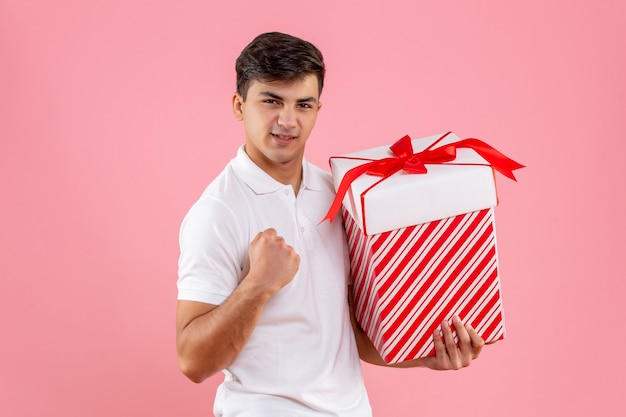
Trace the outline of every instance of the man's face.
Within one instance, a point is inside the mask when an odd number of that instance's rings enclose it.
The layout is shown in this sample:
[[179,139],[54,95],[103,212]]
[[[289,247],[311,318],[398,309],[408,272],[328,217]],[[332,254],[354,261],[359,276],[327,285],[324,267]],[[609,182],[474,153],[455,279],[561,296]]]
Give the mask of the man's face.
[[248,155],[255,163],[275,178],[280,179],[296,171],[299,176],[306,141],[315,123],[321,104],[319,100],[318,81],[316,75],[311,74],[299,81],[263,83],[255,80],[250,83],[245,102],[239,94],[233,96],[233,106],[235,117],[244,122],[246,138],[245,150]]

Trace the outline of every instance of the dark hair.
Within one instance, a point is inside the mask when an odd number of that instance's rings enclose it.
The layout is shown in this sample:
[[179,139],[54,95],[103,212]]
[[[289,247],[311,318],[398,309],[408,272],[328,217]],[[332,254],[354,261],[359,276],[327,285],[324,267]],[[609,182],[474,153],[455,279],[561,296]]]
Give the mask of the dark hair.
[[296,37],[287,34],[276,32],[270,32],[259,35],[243,49],[236,61],[237,85],[237,91],[245,101],[250,81],[256,80],[261,82],[284,81],[292,81],[303,79],[306,75],[313,74],[317,76],[320,95],[322,90],[325,72],[325,67],[322,54],[313,44]]

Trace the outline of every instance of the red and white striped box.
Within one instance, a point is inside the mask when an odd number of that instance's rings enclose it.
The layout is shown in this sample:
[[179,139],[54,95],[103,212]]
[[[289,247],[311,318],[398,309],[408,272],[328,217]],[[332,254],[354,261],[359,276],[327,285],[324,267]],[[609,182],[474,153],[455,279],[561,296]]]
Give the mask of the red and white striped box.
[[[385,177],[364,174],[352,179],[344,197],[338,192],[343,204],[343,217],[348,240],[353,281],[356,318],[387,363],[397,363],[434,354],[433,332],[445,320],[450,320],[455,315],[474,327],[487,343],[504,338],[505,332],[501,298],[495,228],[494,209],[497,203],[493,166],[471,149],[460,149],[453,159],[445,163],[437,162],[429,167],[426,175],[398,171]],[[379,161],[394,157],[386,146],[331,158],[331,167],[336,189],[343,188],[342,181],[351,169],[370,161]],[[451,133],[411,141],[413,149],[420,151],[436,145],[461,142]]]
[[434,354],[433,332],[442,322],[457,315],[473,326],[486,342],[493,342],[504,337],[505,332],[500,291],[493,208],[482,210],[373,235],[366,236],[346,209],[344,216],[351,261],[356,318],[387,363],[397,363]]

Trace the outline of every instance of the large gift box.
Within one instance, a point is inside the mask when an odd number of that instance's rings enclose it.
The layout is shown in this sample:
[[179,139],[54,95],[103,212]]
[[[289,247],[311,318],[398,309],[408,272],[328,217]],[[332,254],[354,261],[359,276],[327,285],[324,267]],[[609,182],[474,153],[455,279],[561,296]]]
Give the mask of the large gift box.
[[512,170],[523,167],[476,138],[461,140],[451,133],[412,140],[407,135],[390,147],[386,146],[364,150],[330,159],[337,196],[326,218],[332,220],[341,209],[349,244],[354,293],[356,318],[387,363],[397,363],[434,354],[433,333],[440,324],[456,315],[475,328],[487,343],[502,339],[505,333],[500,289],[494,215],[497,199],[494,176],[494,169],[513,179]]

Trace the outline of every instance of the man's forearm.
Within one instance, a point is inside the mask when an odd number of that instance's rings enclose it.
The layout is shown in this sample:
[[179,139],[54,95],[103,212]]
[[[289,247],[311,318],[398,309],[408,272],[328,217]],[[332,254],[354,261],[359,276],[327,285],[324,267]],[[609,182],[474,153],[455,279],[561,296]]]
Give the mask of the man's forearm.
[[244,279],[240,285],[223,304],[216,306],[192,319],[179,330],[177,344],[180,367],[184,374],[194,382],[200,382],[229,366],[237,357],[249,339],[258,321],[264,306],[271,294],[255,285],[252,281]]

